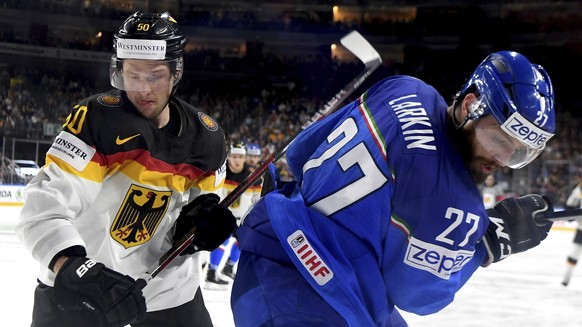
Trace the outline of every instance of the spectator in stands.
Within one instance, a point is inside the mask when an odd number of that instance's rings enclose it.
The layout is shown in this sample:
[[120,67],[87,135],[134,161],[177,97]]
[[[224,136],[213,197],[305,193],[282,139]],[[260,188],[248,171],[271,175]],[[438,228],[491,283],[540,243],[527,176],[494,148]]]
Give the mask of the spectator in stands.
[[493,208],[497,203],[503,199],[503,191],[499,185],[497,185],[494,174],[491,174],[487,176],[484,184],[480,187],[484,205],[486,209]]

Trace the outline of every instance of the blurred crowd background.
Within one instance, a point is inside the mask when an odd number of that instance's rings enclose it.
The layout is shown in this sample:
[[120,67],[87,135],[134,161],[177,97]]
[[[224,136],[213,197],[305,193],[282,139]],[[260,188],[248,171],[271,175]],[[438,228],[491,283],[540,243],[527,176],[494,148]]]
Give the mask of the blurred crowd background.
[[[572,188],[582,180],[582,162],[581,101],[578,82],[582,72],[582,5],[577,1],[522,0],[500,1],[415,1],[393,0],[300,1],[186,0],[177,1],[119,0],[0,0],[0,147],[1,163],[0,184],[25,184],[33,176],[21,172],[14,160],[32,160],[40,166],[44,165],[44,154],[73,106],[88,95],[109,91],[109,58],[112,53],[112,37],[126,17],[137,10],[162,12],[168,10],[180,24],[188,39],[185,61],[185,73],[176,94],[212,116],[224,127],[228,139],[261,144],[264,158],[278,149],[331,97],[363,70],[364,66],[336,43],[350,30],[358,30],[379,50],[384,65],[352,95],[353,100],[379,79],[396,74],[406,74],[420,78],[431,84],[449,101],[476,66],[488,53],[498,50],[517,50],[546,68],[553,79],[557,103],[557,132],[542,155],[526,168],[514,171],[503,169],[495,173],[493,184],[481,187],[495,187],[496,199],[530,193],[539,193],[551,197],[558,206],[563,206]],[[291,179],[283,158],[277,164],[284,178]]]

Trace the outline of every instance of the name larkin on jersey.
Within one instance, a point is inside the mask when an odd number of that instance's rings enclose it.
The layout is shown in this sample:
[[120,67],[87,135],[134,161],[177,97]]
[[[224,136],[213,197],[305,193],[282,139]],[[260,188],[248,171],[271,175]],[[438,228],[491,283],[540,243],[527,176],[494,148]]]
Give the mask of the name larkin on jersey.
[[77,155],[80,158],[86,160],[87,160],[87,153],[73,144],[73,143],[69,142],[64,139],[60,138],[57,138],[54,142],[54,143],[63,147],[68,150],[70,150],[70,153],[67,153],[61,149],[58,148],[53,145],[52,148],[59,151],[64,153],[70,157],[73,158],[75,157],[71,154]]
[[411,94],[390,101],[388,102],[396,114],[401,126],[402,132],[406,143],[407,149],[412,149],[417,148],[436,151],[434,132],[428,116],[420,101],[414,101],[419,97],[415,94]]

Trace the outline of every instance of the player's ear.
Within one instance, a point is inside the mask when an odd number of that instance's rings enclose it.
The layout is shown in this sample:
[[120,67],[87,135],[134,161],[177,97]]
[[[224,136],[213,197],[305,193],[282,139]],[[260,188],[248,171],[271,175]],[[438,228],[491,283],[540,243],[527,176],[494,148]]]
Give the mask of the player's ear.
[[476,115],[475,114],[476,105],[478,101],[476,94],[472,93],[467,93],[463,99],[462,103],[461,108],[462,119],[464,120],[466,116]]

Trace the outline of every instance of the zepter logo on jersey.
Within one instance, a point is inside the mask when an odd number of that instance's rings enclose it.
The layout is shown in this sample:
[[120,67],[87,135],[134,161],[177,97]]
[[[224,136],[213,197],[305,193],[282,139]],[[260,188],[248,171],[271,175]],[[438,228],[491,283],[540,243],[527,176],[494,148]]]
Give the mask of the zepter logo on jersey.
[[460,250],[451,250],[444,247],[422,241],[411,236],[404,260],[404,263],[415,268],[426,271],[444,280],[448,280],[452,273],[460,270],[466,263],[470,261],[474,254],[474,251]]
[[170,191],[159,191],[132,184],[129,189],[121,206],[112,224],[110,231],[111,237],[126,248],[143,244],[152,238],[158,227],[168,208],[172,192]]

